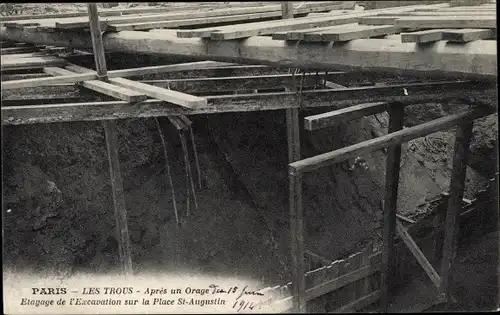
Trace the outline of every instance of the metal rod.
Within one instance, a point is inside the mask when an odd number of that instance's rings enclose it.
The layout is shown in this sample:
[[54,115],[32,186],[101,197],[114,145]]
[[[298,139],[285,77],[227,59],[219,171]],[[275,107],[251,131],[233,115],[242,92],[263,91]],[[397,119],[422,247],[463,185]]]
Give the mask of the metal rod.
[[456,253],[458,237],[459,223],[458,217],[462,208],[462,201],[464,192],[466,171],[469,154],[469,147],[472,136],[473,121],[467,121],[457,127],[453,161],[453,167],[451,177],[450,188],[445,225],[445,230],[443,250],[443,257],[441,263],[441,280],[439,290],[441,302],[447,302],[450,295],[449,286],[451,273],[450,272]]
[[161,126],[159,122],[159,120],[156,116],[155,120],[157,128],[159,133],[163,148],[165,160],[165,166],[167,174],[167,175],[171,189],[173,206],[174,208],[175,217],[177,225],[181,224],[180,223],[179,219],[177,206],[175,196],[175,191],[171,174],[168,158],[166,143]]
[[195,161],[197,170],[198,178],[198,184],[200,189],[202,188],[202,184],[201,171],[198,157],[196,145],[194,137],[194,134],[191,126],[189,126],[190,135],[192,143],[192,147],[194,152]]
[[[380,287],[382,312],[387,312],[389,301],[388,295],[394,267],[394,240],[396,225],[396,217],[398,190],[401,156],[401,144],[389,147],[386,163],[385,196],[383,215],[383,238],[382,253],[381,276],[381,289]],[[402,129],[404,121],[404,107],[399,104],[392,104],[389,110],[389,134]]]
[[123,190],[123,185],[119,163],[115,121],[109,120],[107,121],[103,121],[103,125],[105,133],[107,148],[113,198],[115,213],[118,234],[119,254],[120,260],[122,264],[122,271],[127,275],[132,275],[132,265],[130,243],[127,220],[127,215]]

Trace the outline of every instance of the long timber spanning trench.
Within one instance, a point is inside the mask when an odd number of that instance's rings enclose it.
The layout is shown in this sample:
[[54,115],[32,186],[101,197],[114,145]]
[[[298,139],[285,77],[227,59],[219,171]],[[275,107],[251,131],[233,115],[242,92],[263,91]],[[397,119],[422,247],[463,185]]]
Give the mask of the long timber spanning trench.
[[[118,17],[116,24],[99,21],[96,8],[89,5],[90,21],[58,21],[53,28],[50,20],[11,21],[0,28],[2,44],[2,126],[77,121],[106,121],[109,159],[113,177],[119,176],[113,127],[109,120],[121,119],[291,109],[306,110],[322,108],[333,111],[304,119],[306,130],[320,129],[339,121],[346,121],[387,111],[390,115],[389,133],[381,137],[306,159],[294,153],[300,144],[295,126],[288,125],[290,161],[290,207],[293,268],[293,281],[285,286],[263,289],[270,297],[265,303],[276,309],[305,311],[307,301],[345,287],[356,292],[339,298],[338,312],[359,310],[381,299],[383,310],[387,310],[392,270],[391,258],[396,256],[395,234],[401,238],[440,292],[439,302],[453,300],[447,281],[456,249],[453,244],[457,236],[457,209],[462,207],[465,168],[473,120],[496,113],[496,40],[491,40],[492,32],[471,32],[451,35],[435,27],[433,32],[421,31],[431,22],[443,28],[454,28],[460,19],[408,16],[426,10],[448,10],[446,3],[432,6],[423,5],[316,17],[303,17],[283,22],[269,21],[240,24],[235,28],[222,26],[197,30],[153,29],[165,26],[167,17],[147,17],[133,25],[121,26]],[[383,246],[380,252],[370,246],[344,260],[332,262],[304,249],[301,175],[307,172],[383,148],[388,148]],[[436,272],[396,215],[397,185],[399,174],[401,143],[441,130],[458,126],[450,194],[446,199],[445,237],[440,273]],[[183,56],[216,61],[107,71],[103,51],[166,56]],[[405,106],[441,101],[471,105],[471,110],[404,129],[402,125]],[[92,48],[96,57],[95,71],[73,64],[57,53],[59,46],[66,50]],[[119,256],[130,273],[125,206],[115,201],[116,213],[121,233],[120,244],[124,249]],[[380,13],[396,15],[391,28],[366,28],[366,19]],[[488,14],[476,22],[471,28],[495,29]],[[283,19],[293,17],[291,4],[282,4]],[[216,13],[203,14],[208,27],[217,18]],[[350,40],[335,43],[330,39],[341,34]],[[111,31],[131,28],[145,28],[149,32],[127,31]],[[175,77],[180,71],[192,74],[188,79]],[[119,201],[121,188],[119,182],[113,190]],[[208,77],[195,78],[202,71],[211,72]],[[238,68],[241,72],[233,76],[226,74]],[[300,72],[290,71],[284,67],[301,68]],[[308,258],[309,268],[305,266],[302,256]],[[289,40],[298,35],[303,41]],[[102,34],[101,26],[111,32]],[[250,69],[263,71],[252,75]],[[155,79],[144,77],[157,74]],[[257,12],[269,12],[261,8]],[[460,38],[448,41],[444,38]],[[471,8],[480,11],[489,9]]]

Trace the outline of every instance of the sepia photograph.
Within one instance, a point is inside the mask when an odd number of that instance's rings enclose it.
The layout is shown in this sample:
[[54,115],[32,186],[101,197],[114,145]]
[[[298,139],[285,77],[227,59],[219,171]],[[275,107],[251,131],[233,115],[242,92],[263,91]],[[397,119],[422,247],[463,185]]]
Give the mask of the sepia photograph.
[[500,310],[500,263],[496,0],[424,0],[416,1],[267,1],[70,3],[0,3],[0,26],[3,313],[8,314],[86,314],[385,313],[492,312]]

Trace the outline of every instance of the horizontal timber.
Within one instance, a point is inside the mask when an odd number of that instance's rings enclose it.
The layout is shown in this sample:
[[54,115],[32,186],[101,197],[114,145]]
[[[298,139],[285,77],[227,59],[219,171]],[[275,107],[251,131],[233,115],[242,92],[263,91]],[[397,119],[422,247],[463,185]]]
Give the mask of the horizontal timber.
[[[142,103],[132,105],[121,101],[40,105],[5,106],[1,108],[2,118],[2,124],[24,124],[75,121],[93,121],[97,120],[154,117],[174,115],[213,114],[228,112],[240,112],[274,110],[300,107],[297,98],[297,94],[293,92],[282,92],[278,93],[267,93],[213,96],[205,96],[209,103],[206,107],[195,109],[187,109],[156,100],[147,100]],[[420,90],[408,87],[409,95],[397,95],[404,85],[388,87],[352,88],[340,89],[303,91],[301,98],[301,105],[306,108],[317,108],[321,107],[340,108],[372,102],[400,102],[406,104],[418,104],[424,102],[449,101],[473,96],[479,98],[489,92],[495,93],[495,89],[490,91],[482,84],[464,83],[444,83],[441,87],[437,84],[420,85]]]
[[[271,65],[276,66],[316,69],[333,68],[339,70],[366,70],[396,74],[430,75],[457,78],[488,77],[496,80],[497,68],[496,42],[486,40],[474,41],[462,46],[449,46],[446,41],[435,42],[434,46],[423,49],[415,43],[397,43],[393,40],[377,39],[360,39],[341,44],[329,43],[292,43],[261,36],[252,37],[242,41],[219,42],[193,38],[177,38],[175,34],[158,31],[152,32],[125,31],[116,33],[107,33],[102,36],[105,49],[110,52],[140,53],[144,54],[196,56],[197,58],[238,63]],[[52,33],[13,29],[0,28],[0,40],[24,41],[39,44],[77,48],[91,48],[90,36],[83,34]]]
[[[161,66],[156,66],[107,71],[108,78],[112,78],[136,76],[148,74],[162,73],[176,71],[196,70],[220,65],[221,66],[228,65],[224,63],[210,61],[204,61],[200,62],[196,62]],[[49,78],[36,78],[30,79],[9,81],[2,84],[1,89],[3,90],[25,88],[52,85],[52,84],[80,82],[97,79],[97,73],[93,73],[71,74]],[[68,63],[64,59],[64,64]]]
[[[141,102],[147,99],[147,96],[141,93],[112,84],[98,80],[89,80],[81,83],[82,86],[91,90],[107,95],[123,100],[129,103],[134,103]],[[63,76],[67,75],[71,73],[71,71],[56,67],[47,67],[43,69],[45,73],[56,76]]]
[[433,120],[416,126],[408,128],[350,146],[302,160],[289,164],[290,172],[294,173],[298,172],[302,173],[316,170],[322,167],[330,166],[335,164],[357,156],[361,156],[375,151],[405,142],[437,132],[451,128],[463,122],[477,119],[492,114],[492,110],[484,107],[480,107],[460,113]]

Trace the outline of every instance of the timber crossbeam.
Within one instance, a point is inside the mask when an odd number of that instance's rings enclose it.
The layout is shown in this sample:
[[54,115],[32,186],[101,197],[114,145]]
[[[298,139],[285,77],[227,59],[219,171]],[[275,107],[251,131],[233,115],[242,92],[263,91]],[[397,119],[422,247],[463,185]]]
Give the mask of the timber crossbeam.
[[[23,101],[19,101],[19,105],[1,107],[2,125],[13,125],[39,123],[78,121],[86,121],[179,115],[214,114],[228,112],[241,112],[285,109],[290,108],[319,108],[324,107],[342,108],[366,103],[379,102],[398,102],[409,105],[427,102],[461,100],[475,95],[479,97],[485,94],[486,85],[473,82],[442,82],[385,86],[314,90],[303,91],[301,95],[301,104],[299,104],[296,92],[260,93],[231,95],[205,96],[207,100],[207,105],[200,108],[183,108],[163,101],[151,99],[140,103],[128,103],[124,101],[92,102],[54,104],[42,105],[23,105]],[[403,88],[407,90],[409,95],[405,95]]]

